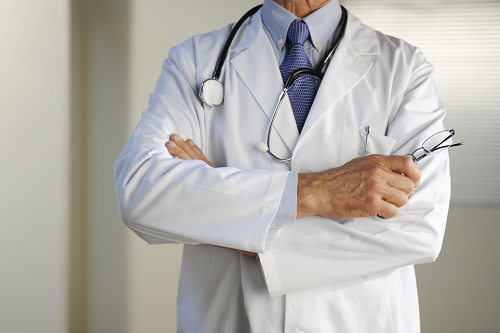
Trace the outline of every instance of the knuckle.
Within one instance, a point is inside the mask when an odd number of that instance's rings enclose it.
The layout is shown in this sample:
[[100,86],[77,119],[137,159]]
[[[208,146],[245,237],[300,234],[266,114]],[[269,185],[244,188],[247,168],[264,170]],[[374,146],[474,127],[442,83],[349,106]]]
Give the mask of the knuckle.
[[369,176],[373,178],[376,178],[382,176],[383,172],[383,170],[377,166],[372,166],[368,171]]
[[367,189],[372,193],[376,194],[380,193],[380,192],[382,188],[382,184],[376,181],[372,181],[367,184]]
[[372,166],[373,167],[370,167],[365,171],[369,177],[372,177],[376,175],[376,167]]
[[380,199],[379,195],[375,194],[371,194],[367,196],[365,200],[365,205],[367,209],[371,212],[372,211],[376,211],[377,208],[379,204]]
[[407,156],[403,156],[403,166],[407,169],[414,168],[416,166],[412,158]]

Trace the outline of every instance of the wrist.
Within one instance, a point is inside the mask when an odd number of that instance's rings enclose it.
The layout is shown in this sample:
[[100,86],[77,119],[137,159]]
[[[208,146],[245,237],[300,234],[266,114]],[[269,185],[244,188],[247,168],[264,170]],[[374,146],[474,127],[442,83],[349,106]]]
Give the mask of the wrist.
[[297,196],[297,219],[304,217],[318,214],[316,202],[315,197],[315,191],[314,180],[316,175],[313,173],[298,173]]

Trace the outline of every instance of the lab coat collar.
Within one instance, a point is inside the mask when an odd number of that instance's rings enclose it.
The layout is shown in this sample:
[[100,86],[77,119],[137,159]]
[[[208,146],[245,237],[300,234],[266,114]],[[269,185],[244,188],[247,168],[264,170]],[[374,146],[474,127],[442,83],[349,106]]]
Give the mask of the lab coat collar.
[[345,34],[345,38],[356,53],[363,55],[373,55],[380,54],[380,50],[378,40],[375,31],[371,28],[362,23],[360,20],[349,11],[348,12],[348,20]]
[[[243,34],[237,33],[241,38],[233,48],[240,52],[233,56],[230,62],[235,69],[242,80],[259,104],[262,110],[266,115],[270,122],[280,94],[283,89],[284,85],[272,45],[264,29],[259,10],[252,18],[252,22],[247,26],[242,26]],[[295,120],[288,98],[286,98],[283,102],[274,123],[275,133],[279,135],[288,148],[290,153],[292,152],[298,139],[299,135]]]
[[[368,72],[373,63],[363,57],[364,55],[376,55],[380,54],[379,44],[374,30],[365,25],[356,17],[349,12],[347,25],[345,35],[329,65],[316,96],[303,128],[302,132],[299,138],[299,142],[322,116],[331,109],[332,105],[342,97],[346,93],[353,88],[356,83]],[[344,112],[344,110],[333,110],[333,112]]]
[[[372,66],[372,62],[364,58],[363,55],[376,55],[380,53],[378,41],[375,31],[362,23],[359,19],[349,12],[345,35],[328,67],[306,121],[300,137],[297,129],[291,124],[296,124],[288,99],[283,102],[274,125],[276,131],[285,143],[292,153],[295,147],[325,112],[360,80]],[[270,121],[279,96],[284,86],[279,69],[270,40],[264,30],[260,10],[251,19],[248,25],[244,25],[236,37],[234,46],[231,52],[238,51],[230,62],[254,97]]]

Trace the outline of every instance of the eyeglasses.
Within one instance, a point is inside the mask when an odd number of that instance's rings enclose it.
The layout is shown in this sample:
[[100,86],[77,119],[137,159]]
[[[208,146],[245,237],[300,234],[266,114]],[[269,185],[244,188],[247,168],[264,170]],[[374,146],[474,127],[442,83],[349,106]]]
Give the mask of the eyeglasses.
[[[426,140],[424,142],[421,147],[418,148],[411,153],[406,155],[412,158],[415,163],[430,155],[439,153],[444,151],[451,147],[460,146],[465,144],[463,142],[457,143],[453,143],[453,138],[456,132],[452,129],[450,130],[444,130],[437,133],[431,136]],[[421,155],[418,157],[415,155]]]

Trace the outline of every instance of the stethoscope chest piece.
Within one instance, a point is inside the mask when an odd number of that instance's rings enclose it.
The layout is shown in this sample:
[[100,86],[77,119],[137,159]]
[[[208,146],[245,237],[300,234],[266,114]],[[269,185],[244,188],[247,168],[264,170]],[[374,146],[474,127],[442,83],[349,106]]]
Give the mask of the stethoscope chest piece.
[[215,79],[211,78],[204,81],[200,88],[199,93],[200,99],[205,103],[211,106],[217,106],[223,103],[224,95],[224,90],[222,84]]

